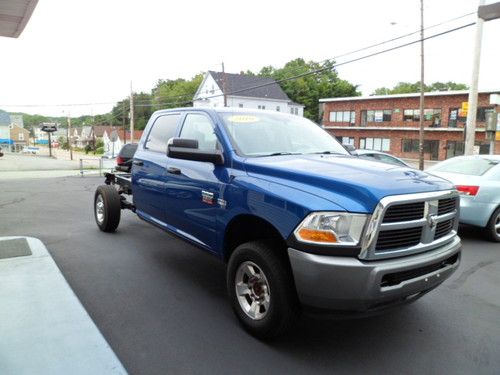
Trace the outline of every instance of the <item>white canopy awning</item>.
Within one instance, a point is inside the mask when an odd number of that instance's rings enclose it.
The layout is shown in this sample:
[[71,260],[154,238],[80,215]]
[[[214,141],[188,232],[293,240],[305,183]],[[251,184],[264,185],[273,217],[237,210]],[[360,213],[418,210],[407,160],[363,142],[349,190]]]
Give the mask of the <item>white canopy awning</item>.
[[0,36],[16,38],[19,37],[29,20],[39,0],[2,0],[0,3]]

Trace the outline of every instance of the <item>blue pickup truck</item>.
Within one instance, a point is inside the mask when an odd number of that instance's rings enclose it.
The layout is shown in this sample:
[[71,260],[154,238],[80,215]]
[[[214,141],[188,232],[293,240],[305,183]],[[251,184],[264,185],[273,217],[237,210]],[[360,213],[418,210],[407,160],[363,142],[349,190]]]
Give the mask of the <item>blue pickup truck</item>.
[[460,264],[461,242],[457,235],[459,195],[450,182],[414,169],[364,160],[351,156],[332,136],[307,119],[277,112],[231,108],[182,108],[155,112],[149,121],[134,156],[131,174],[106,174],[106,184],[97,188],[94,201],[95,220],[102,231],[112,232],[117,229],[123,208],[135,212],[140,218],[169,232],[218,257],[227,264],[227,291],[236,316],[249,332],[260,338],[274,337],[289,329],[301,312],[345,314],[368,314],[385,310],[417,299],[439,285],[455,271]]

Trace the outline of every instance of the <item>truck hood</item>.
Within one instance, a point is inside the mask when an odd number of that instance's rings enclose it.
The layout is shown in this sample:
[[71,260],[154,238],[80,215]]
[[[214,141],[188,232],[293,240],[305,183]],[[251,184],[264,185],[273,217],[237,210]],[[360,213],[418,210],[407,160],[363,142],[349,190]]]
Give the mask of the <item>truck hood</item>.
[[324,155],[292,155],[288,156],[280,156],[251,158],[245,159],[245,166],[247,173],[251,176],[287,185],[308,193],[326,199],[350,212],[372,212],[380,200],[385,196],[446,190],[454,188],[453,184],[443,179],[415,169],[360,159],[354,156]]

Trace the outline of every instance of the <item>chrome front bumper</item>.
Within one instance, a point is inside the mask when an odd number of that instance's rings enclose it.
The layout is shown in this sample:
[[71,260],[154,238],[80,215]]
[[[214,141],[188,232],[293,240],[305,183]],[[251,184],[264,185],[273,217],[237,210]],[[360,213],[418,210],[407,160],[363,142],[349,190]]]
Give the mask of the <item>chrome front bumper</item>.
[[405,257],[374,261],[362,261],[356,258],[316,255],[289,248],[288,252],[299,299],[303,305],[319,309],[324,309],[342,312],[364,312],[378,309],[401,303],[408,302],[439,285],[445,280],[458,268],[460,261],[461,244],[460,239],[456,236],[448,243],[432,251]]

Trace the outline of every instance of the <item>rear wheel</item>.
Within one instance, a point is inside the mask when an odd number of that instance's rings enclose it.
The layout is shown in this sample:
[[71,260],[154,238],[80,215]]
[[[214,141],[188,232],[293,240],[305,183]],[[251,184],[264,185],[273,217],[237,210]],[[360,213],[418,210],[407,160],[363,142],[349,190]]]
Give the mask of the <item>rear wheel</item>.
[[299,315],[299,308],[290,267],[286,258],[279,253],[281,249],[273,241],[256,241],[240,245],[232,254],[229,261],[227,273],[227,288],[233,309],[243,327],[253,335],[260,338],[272,338],[284,333],[293,325]]
[[96,189],[94,200],[94,211],[96,223],[101,230],[105,232],[114,232],[117,228],[119,224],[121,215],[121,204],[120,195],[114,187],[109,185],[101,185]]
[[490,240],[496,242],[500,242],[500,207],[498,207],[493,213],[487,225],[486,229],[488,236]]

